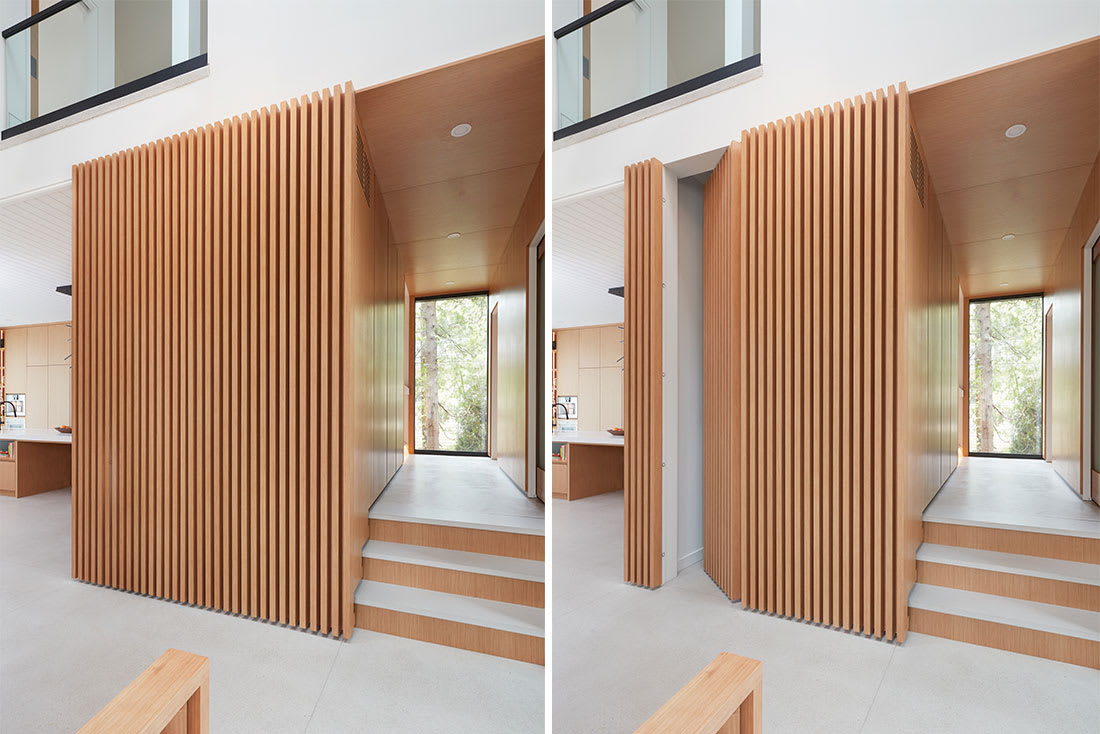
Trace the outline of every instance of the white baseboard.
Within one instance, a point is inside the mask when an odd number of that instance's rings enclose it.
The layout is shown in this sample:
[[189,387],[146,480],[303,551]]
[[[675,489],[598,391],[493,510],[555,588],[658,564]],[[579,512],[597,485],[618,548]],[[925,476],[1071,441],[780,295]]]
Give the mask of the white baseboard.
[[703,548],[700,547],[696,550],[688,553],[680,557],[678,563],[677,572],[681,571],[690,566],[703,560]]

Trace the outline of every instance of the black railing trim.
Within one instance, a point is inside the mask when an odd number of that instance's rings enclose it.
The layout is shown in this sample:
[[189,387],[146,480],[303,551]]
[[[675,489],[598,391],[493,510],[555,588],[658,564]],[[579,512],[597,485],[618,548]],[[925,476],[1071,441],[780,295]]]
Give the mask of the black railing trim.
[[589,13],[584,15],[577,19],[554,31],[555,38],[558,39],[583,27],[606,15],[634,2],[634,0],[612,0],[612,1]]
[[82,2],[82,0],[60,0],[60,1],[46,8],[11,26],[0,33],[4,39],[16,34],[78,3]]
[[208,65],[208,57],[205,53],[132,81],[97,94],[22,123],[14,125],[0,132],[0,140],[5,140],[11,137],[30,131],[84,111],[132,94]]

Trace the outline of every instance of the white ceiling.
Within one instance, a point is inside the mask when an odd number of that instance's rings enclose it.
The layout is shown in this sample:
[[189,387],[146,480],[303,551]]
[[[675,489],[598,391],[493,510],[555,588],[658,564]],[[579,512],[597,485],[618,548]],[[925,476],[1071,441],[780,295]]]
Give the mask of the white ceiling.
[[591,195],[572,198],[553,204],[552,279],[552,328],[560,328],[618,323],[624,320],[624,299],[608,294],[608,288],[624,286],[623,188],[620,184]]
[[72,298],[56,292],[57,286],[72,284],[71,219],[71,183],[43,192],[0,201],[0,327],[67,321],[72,318]]

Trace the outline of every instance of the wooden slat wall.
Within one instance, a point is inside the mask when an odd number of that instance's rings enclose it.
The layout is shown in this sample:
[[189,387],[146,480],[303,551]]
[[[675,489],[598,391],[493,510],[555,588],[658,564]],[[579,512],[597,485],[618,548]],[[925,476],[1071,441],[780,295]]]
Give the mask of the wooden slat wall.
[[740,318],[748,295],[742,285],[743,251],[740,245],[743,225],[740,206],[743,171],[741,163],[741,145],[735,142],[727,150],[707,181],[704,191],[703,297],[704,301],[704,435],[704,569],[732,600],[739,599],[741,594],[743,532],[741,526],[745,497],[740,489],[746,484],[746,465],[743,461],[748,435],[741,431],[741,406],[757,397],[747,394],[741,378],[748,351]]
[[902,154],[898,94],[893,88],[743,132],[742,157],[745,180],[741,201],[746,301],[740,317],[746,340],[744,377],[747,399],[740,407],[745,440],[745,554],[742,603],[748,607],[891,639],[906,627],[897,612],[897,510],[902,487],[897,449],[898,392],[895,375],[900,334],[898,279],[899,164]]
[[[267,108],[73,167],[74,186],[74,576],[82,580],[334,634],[349,635],[354,627],[348,557],[360,558],[350,531],[349,452],[366,453],[387,440],[380,434],[349,445],[343,439],[353,417],[344,396],[351,388],[346,350],[351,327],[345,288],[359,276],[346,268],[347,254],[360,249],[344,228],[346,196],[359,189],[349,148],[351,85]],[[387,332],[400,329],[396,313]],[[382,277],[398,281],[394,267]]]
[[624,577],[627,582],[656,588],[662,581],[662,493],[661,486],[662,452],[662,232],[663,165],[655,158],[625,167],[625,215],[624,426],[625,431],[624,546]]

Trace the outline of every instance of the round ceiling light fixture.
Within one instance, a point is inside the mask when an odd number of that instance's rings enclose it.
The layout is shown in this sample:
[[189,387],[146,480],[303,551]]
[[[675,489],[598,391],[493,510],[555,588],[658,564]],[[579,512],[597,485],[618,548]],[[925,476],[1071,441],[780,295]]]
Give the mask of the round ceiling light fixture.
[[1023,135],[1027,129],[1026,125],[1020,123],[1009,126],[1005,131],[1005,136],[1011,139],[1017,138]]
[[451,136],[458,138],[465,136],[472,130],[472,125],[466,122],[455,125],[450,132]]
[[1013,240],[1017,236],[1013,233],[1006,233],[1000,238],[1005,241]]
[[453,240],[457,240],[461,237],[461,233],[457,232],[453,232],[446,235],[447,239]]

